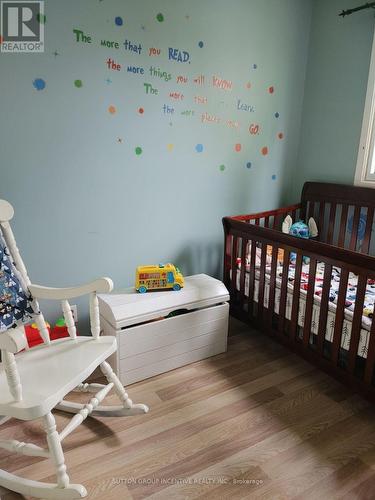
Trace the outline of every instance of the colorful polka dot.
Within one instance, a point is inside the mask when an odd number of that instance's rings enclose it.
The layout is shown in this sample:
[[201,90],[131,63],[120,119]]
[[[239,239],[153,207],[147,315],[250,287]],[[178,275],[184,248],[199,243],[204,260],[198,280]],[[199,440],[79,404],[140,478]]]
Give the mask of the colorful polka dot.
[[281,132],[280,131],[277,135],[278,139],[282,140],[284,138],[284,134]]
[[136,156],[137,154],[138,156],[142,154],[143,151],[141,147],[137,146],[135,149]]
[[252,165],[252,163],[251,162],[247,162],[246,165],[247,168],[250,169]]
[[33,82],[33,85],[35,89],[39,91],[45,89],[46,85],[46,83],[44,79],[40,78],[36,78]]
[[268,154],[268,148],[269,147],[266,146],[262,147],[261,152],[262,155],[265,156]]
[[275,112],[274,116],[276,117],[274,118],[279,118],[280,115],[279,112]]
[[246,88],[249,89],[251,88],[251,83],[249,82],[246,83]]
[[108,107],[108,111],[110,114],[114,114],[116,113],[116,109],[115,106],[112,105]]
[[76,88],[81,88],[83,85],[82,81],[78,79],[74,81],[74,84]]
[[156,17],[157,21],[159,22],[163,22],[164,20],[164,15],[162,13],[158,13]]
[[241,144],[237,143],[234,148],[236,152],[240,152],[242,148]]
[[204,43],[203,41],[199,41],[198,45],[201,49],[202,47],[203,49]]
[[257,64],[253,64],[253,69],[257,69],[258,65],[257,67]]
[[115,23],[117,26],[121,26],[123,25],[123,21],[122,17],[118,16],[116,17],[115,18]]
[[222,173],[224,171],[226,167],[225,166],[224,164],[223,164],[219,166],[219,169]]
[[274,173],[271,178],[273,179],[271,180],[276,180],[277,177]]
[[203,146],[202,144],[197,144],[195,147],[196,152],[200,153],[203,152],[204,147]]
[[174,148],[174,145],[170,143],[170,144],[167,145],[167,149],[170,153]]
[[275,87],[271,86],[268,88],[268,92],[271,94],[275,93],[274,92],[274,88]]
[[138,110],[139,115],[140,114],[143,114],[144,112],[144,108],[140,107]]

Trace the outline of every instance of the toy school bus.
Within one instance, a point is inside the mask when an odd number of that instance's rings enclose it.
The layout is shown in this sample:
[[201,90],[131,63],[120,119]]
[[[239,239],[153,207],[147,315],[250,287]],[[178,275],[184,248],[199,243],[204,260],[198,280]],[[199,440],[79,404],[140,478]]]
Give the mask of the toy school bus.
[[169,263],[164,265],[160,264],[158,265],[138,266],[136,270],[136,280],[135,287],[138,292],[143,293],[147,292],[148,290],[167,289],[180,290],[184,285],[184,279],[179,269],[172,264]]

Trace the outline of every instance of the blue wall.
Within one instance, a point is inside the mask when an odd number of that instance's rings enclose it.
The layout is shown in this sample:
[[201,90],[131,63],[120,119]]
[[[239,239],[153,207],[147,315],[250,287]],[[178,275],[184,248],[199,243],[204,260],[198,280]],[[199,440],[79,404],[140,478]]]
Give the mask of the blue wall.
[[357,3],[350,0],[314,0],[303,112],[301,142],[291,199],[298,200],[303,183],[308,180],[312,180],[353,184],[365,99],[374,26],[374,13],[372,9],[360,12],[344,18],[337,16],[344,9],[352,8]]
[[[0,195],[15,206],[14,230],[32,281],[52,286],[78,284],[102,275],[110,275],[118,288],[133,285],[135,265],[168,261],[176,262],[186,275],[198,272],[220,275],[222,255],[222,216],[279,206],[287,196],[296,164],[309,36],[311,0],[237,0],[193,1],[151,0],[129,1],[50,0],[46,2],[45,49],[44,54],[0,54],[1,91],[0,96],[1,121],[0,126],[1,176]],[[91,43],[82,42],[75,29],[91,36]],[[144,74],[128,72],[128,65],[143,69]],[[108,68],[108,58],[121,66],[120,70]],[[101,40],[118,43],[118,48],[102,46]],[[137,51],[128,50],[124,44],[125,39],[137,47]],[[49,307],[50,319],[54,321],[57,311]],[[159,93],[145,92],[148,83]],[[149,56],[152,47],[161,51]],[[80,301],[81,316],[87,314]],[[164,106],[175,109],[171,115]]]

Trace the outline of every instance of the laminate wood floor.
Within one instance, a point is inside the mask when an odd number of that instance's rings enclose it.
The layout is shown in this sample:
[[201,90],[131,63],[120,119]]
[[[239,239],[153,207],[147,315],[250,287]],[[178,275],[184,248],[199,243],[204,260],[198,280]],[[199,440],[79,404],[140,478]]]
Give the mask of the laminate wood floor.
[[[140,499],[264,499],[375,499],[375,407],[271,340],[232,320],[228,352],[130,386],[129,393],[133,401],[147,403],[151,409],[149,414],[137,417],[102,419],[90,418],[64,441],[68,470],[72,482],[85,484],[91,499],[115,500]],[[49,462],[42,459],[19,456],[0,450],[0,467],[33,479],[54,481]],[[34,442],[44,445],[44,435],[39,422],[23,423],[12,420],[0,428],[0,438]],[[70,417],[56,411],[59,429],[65,425]],[[20,495],[10,493],[0,496],[5,500],[21,499]],[[74,394],[71,399],[86,400],[88,395]]]

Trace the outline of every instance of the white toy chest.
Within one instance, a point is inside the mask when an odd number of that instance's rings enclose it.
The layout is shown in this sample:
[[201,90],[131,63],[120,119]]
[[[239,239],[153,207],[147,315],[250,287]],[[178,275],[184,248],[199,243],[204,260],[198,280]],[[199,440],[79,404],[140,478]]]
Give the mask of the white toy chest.
[[[132,288],[117,292],[99,295],[102,334],[117,336],[118,350],[109,361],[124,385],[129,384],[226,351],[227,343],[229,304],[229,294],[223,283],[204,274],[185,277],[185,287],[179,291],[164,291],[139,294]],[[168,314],[178,310],[188,310],[183,314],[167,318]]]

